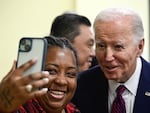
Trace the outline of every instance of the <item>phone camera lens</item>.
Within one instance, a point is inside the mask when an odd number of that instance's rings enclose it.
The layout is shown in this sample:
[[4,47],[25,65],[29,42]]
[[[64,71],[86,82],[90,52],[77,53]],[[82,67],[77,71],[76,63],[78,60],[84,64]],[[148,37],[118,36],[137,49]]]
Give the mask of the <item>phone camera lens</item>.
[[22,39],[21,42],[20,47],[20,51],[29,52],[31,48],[32,44],[31,40],[29,39]]
[[26,44],[28,45],[25,45],[25,49],[27,52],[30,48],[30,45]]

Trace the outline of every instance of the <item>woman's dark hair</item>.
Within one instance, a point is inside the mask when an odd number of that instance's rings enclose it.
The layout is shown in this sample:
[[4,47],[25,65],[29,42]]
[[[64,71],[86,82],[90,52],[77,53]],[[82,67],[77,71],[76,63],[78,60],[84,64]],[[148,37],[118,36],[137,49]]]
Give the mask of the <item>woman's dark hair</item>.
[[77,54],[76,50],[72,47],[72,45],[69,40],[63,37],[55,37],[51,35],[52,36],[47,36],[43,38],[47,39],[48,44],[48,48],[50,47],[54,47],[65,48],[63,49],[67,48],[70,49],[73,53],[75,57],[77,68],[77,72],[78,70],[78,61]]

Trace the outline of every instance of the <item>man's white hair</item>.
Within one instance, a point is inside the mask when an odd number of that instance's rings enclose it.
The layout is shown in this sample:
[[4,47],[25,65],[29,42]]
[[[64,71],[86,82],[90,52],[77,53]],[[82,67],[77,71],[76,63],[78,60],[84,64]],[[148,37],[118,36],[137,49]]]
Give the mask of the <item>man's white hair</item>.
[[127,16],[131,17],[131,23],[130,23],[132,27],[132,29],[131,29],[135,37],[135,40],[137,44],[144,36],[144,32],[142,20],[138,13],[137,13],[132,9],[125,7],[118,7],[114,8],[110,8],[102,10],[96,17],[94,23],[94,30],[96,26],[96,22],[99,21],[105,21],[103,22],[110,21],[115,21],[117,19],[122,19],[120,18],[125,17]]

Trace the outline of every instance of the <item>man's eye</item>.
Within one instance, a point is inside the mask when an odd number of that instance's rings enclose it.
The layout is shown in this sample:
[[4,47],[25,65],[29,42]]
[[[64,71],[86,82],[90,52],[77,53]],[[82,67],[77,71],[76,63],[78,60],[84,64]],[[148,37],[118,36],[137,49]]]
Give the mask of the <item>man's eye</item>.
[[105,48],[105,45],[100,43],[97,43],[96,46],[98,48]]
[[89,43],[88,46],[89,48],[94,46],[94,44],[93,43]]
[[92,39],[88,41],[87,44],[89,48],[94,46],[94,40]]
[[121,45],[115,45],[115,49],[120,50],[125,48]]

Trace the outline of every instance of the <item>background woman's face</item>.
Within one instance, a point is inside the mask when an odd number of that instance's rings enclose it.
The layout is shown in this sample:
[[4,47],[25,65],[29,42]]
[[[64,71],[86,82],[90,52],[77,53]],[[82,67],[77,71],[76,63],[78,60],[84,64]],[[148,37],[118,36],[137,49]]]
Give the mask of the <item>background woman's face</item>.
[[49,88],[49,90],[47,94],[42,97],[42,102],[45,108],[46,107],[52,109],[52,108],[57,109],[61,109],[70,101],[73,96],[76,86],[76,73],[77,75],[76,67],[77,69],[74,55],[72,51],[66,48],[64,49],[57,47],[52,47],[54,48],[49,48],[48,51],[46,61],[46,65],[45,70],[48,71],[49,71],[49,83],[47,87]]

